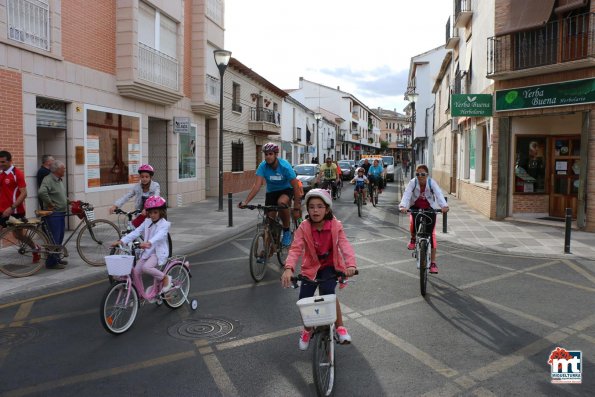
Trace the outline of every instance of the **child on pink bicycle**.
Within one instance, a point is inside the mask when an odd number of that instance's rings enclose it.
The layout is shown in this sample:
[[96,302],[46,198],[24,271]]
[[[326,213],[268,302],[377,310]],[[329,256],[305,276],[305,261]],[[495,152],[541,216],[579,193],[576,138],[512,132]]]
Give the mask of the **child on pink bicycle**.
[[[141,225],[131,232],[112,244],[112,246],[125,245],[133,241],[142,235],[143,241],[140,246],[143,250],[140,257],[133,270],[133,274],[134,282],[142,286],[142,273],[150,274],[157,281],[162,283],[161,294],[169,291],[173,286],[172,279],[157,268],[157,265],[164,265],[167,261],[169,253],[169,248],[167,236],[171,223],[167,221],[166,200],[158,196],[151,196],[145,200],[144,208],[148,216]],[[148,289],[146,293],[151,293]]]
[[132,221],[133,227],[138,228],[146,218],[146,211],[143,209],[145,200],[151,196],[160,196],[160,184],[152,180],[154,173],[154,168],[148,164],[143,164],[138,169],[139,179],[140,179],[139,183],[133,186],[132,189],[114,203],[109,209],[109,213],[113,214],[116,209],[121,207],[133,197],[135,200],[135,209],[141,210],[141,213]]
[[[324,189],[312,189],[306,195],[306,207],[308,215],[295,232],[294,240],[290,248],[285,266],[285,270],[281,278],[282,286],[286,288],[290,287],[292,283],[291,278],[300,256],[302,256],[301,274],[310,279],[325,279],[330,278],[337,272],[342,272],[348,277],[353,276],[356,270],[356,266],[354,250],[347,239],[341,223],[332,214],[332,199],[328,191]],[[343,325],[342,316],[338,298],[336,302],[337,319],[335,323],[337,338],[341,344],[351,343],[351,337]],[[335,278],[318,285],[320,295],[334,294],[337,282]],[[299,342],[299,348],[304,351],[308,348],[311,335],[311,329],[305,327],[301,332]],[[315,285],[302,283],[299,298],[312,297],[316,289]]]

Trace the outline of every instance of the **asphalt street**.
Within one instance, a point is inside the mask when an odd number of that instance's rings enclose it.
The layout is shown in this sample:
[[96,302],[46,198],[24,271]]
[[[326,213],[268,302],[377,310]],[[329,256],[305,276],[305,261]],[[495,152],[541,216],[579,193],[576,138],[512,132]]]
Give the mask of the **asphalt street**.
[[[338,291],[346,324],[354,340],[350,346],[337,346],[337,396],[406,396],[591,395],[595,387],[593,371],[595,352],[595,284],[577,261],[561,258],[544,258],[489,252],[439,241],[439,275],[431,275],[426,298],[420,296],[418,274],[411,254],[406,248],[405,219],[394,210],[395,193],[389,189],[381,198],[379,207],[365,206],[363,218],[359,218],[347,187],[334,207],[356,252],[360,273],[347,288]],[[108,395],[183,396],[314,396],[310,351],[297,350],[300,318],[296,303],[298,291],[280,287],[278,264],[274,260],[262,282],[255,284],[249,275],[248,256],[252,231],[209,250],[187,256],[193,272],[191,296],[200,302],[197,312],[185,305],[177,311],[150,303],[141,307],[135,325],[125,334],[116,337],[104,331],[99,321],[99,304],[108,284],[107,279],[40,294],[35,298],[0,305],[0,396],[104,396]],[[580,385],[554,385],[550,381],[549,353],[558,346],[582,352],[583,379]]]

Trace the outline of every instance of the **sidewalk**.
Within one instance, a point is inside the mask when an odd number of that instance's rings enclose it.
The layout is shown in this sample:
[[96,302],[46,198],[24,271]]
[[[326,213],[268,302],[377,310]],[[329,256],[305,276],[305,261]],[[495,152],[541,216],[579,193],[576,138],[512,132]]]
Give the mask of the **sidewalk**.
[[[448,214],[448,229],[446,234],[442,232],[442,220],[438,217],[437,235],[439,243],[465,246],[471,250],[488,250],[519,255],[546,257],[565,259],[584,259],[589,268],[595,269],[595,234],[572,230],[571,254],[564,254],[564,224],[539,224],[514,221],[491,221],[456,198],[448,196],[448,202],[451,209]],[[227,197],[224,198],[224,212],[218,212],[218,198],[210,198],[202,202],[168,209],[168,218],[172,223],[171,233],[174,246],[174,253],[182,255],[197,252],[214,246],[247,231],[255,226],[259,219],[255,211],[237,209],[237,203],[246,196],[247,192],[234,194],[233,217],[233,227],[228,227]],[[65,270],[42,270],[33,276],[22,278],[12,278],[0,273],[0,304],[24,298],[47,289],[51,291],[65,289],[83,282],[105,279],[105,267],[91,267],[78,257],[74,244],[70,243],[69,250],[71,254],[67,259],[69,263]],[[383,201],[396,204],[397,196],[395,185],[391,183],[383,195]],[[251,203],[264,203],[264,188]],[[401,229],[405,235],[406,230]]]

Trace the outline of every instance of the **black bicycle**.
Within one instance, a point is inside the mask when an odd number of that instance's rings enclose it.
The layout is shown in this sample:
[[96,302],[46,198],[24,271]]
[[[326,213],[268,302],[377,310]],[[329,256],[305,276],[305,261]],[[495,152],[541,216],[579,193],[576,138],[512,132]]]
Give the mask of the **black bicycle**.
[[427,209],[410,209],[406,211],[414,216],[414,222],[416,233],[415,235],[416,245],[412,255],[416,260],[416,264],[420,274],[420,291],[422,296],[426,296],[428,271],[431,261],[431,252],[432,248],[431,239],[432,238],[431,233],[428,229],[433,219],[429,214],[434,214],[441,213],[441,210],[431,208]]

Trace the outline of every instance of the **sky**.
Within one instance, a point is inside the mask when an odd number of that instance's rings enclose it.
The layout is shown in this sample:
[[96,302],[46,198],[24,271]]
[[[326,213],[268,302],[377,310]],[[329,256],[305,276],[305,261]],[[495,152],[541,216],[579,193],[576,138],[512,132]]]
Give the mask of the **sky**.
[[225,49],[232,52],[232,56],[281,89],[299,89],[299,77],[350,93],[370,108],[380,107],[402,113],[407,103],[404,99],[407,83],[411,57],[445,44],[446,24],[453,9],[452,0],[239,0],[225,0]]

